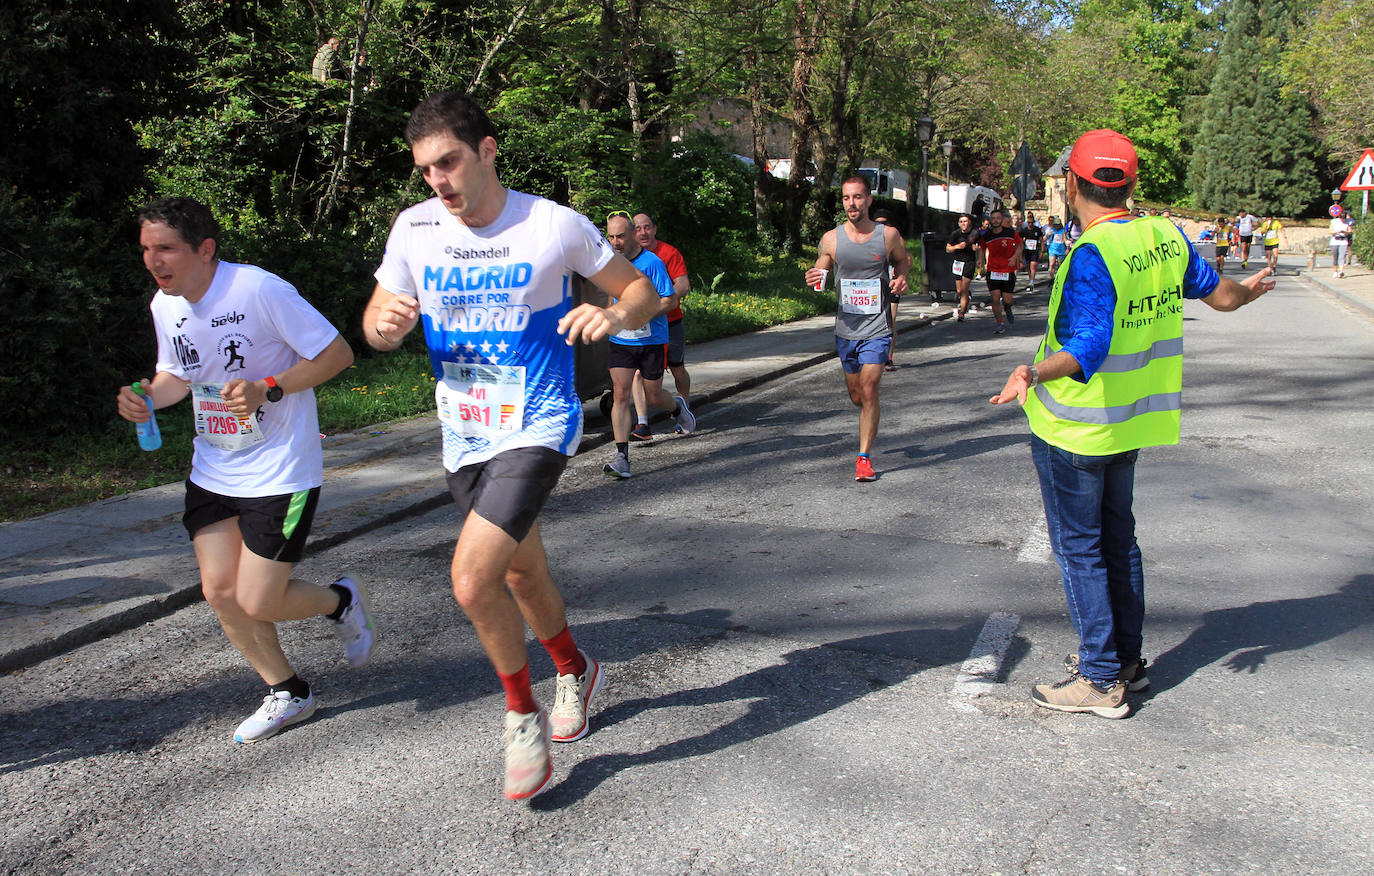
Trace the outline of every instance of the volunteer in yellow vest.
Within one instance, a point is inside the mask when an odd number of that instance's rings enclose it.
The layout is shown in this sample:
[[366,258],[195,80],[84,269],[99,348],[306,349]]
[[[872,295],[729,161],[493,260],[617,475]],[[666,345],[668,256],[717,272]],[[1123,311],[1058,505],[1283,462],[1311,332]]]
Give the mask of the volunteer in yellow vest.
[[1136,541],[1132,508],[1135,463],[1139,448],[1178,443],[1182,384],[1182,306],[1185,298],[1200,299],[1218,311],[1236,310],[1274,287],[1267,268],[1240,283],[1219,277],[1174,224],[1161,217],[1132,217],[1124,207],[1136,181],[1137,157],[1130,140],[1112,130],[1086,132],[1073,146],[1066,183],[1066,200],[1085,230],[1054,280],[1046,332],[1034,364],[1016,367],[992,403],[1021,402],[1030,421],[1032,455],[1038,472],[1051,545],[1061,569],[1070,616],[1079,637],[1079,651],[1065,660],[1069,676],[1059,683],[1034,685],[1031,700],[1045,708],[1119,718],[1129,713],[1124,694],[1148,687],[1142,648],[1144,607],[1141,553]]

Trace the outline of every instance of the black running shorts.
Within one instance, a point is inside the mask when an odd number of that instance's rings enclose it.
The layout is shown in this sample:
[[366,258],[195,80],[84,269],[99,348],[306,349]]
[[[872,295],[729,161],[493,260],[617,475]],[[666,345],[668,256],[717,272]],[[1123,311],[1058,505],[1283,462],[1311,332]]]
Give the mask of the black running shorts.
[[999,292],[1007,294],[1013,294],[1016,286],[1016,277],[1013,275],[1006,280],[994,280],[990,278],[987,281],[987,285],[990,292]]
[[672,367],[682,367],[685,363],[685,327],[682,320],[668,323],[669,340],[667,350],[667,366]]
[[269,560],[294,563],[302,558],[320,494],[320,486],[288,494],[254,498],[226,497],[201,488],[188,479],[186,483],[185,509],[182,522],[193,540],[201,529],[223,520],[238,518],[238,525],[244,545],[255,554]]
[[519,543],[526,537],[566,466],[568,457],[558,451],[541,447],[524,447],[503,452],[485,462],[464,466],[446,476],[448,487],[462,518],[475,511],[479,516],[500,528]]
[[611,342],[609,346],[608,368],[625,368],[639,371],[645,379],[650,381],[662,379],[665,370],[668,344],[635,345],[621,344]]

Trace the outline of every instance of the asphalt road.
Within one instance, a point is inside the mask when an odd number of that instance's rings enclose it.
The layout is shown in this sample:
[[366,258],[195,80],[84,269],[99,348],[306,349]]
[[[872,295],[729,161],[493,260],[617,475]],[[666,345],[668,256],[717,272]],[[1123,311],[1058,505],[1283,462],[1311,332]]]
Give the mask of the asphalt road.
[[[1189,304],[1183,443],[1144,452],[1137,474],[1137,524],[1146,562],[1151,689],[1122,722],[1045,712],[1028,703],[1028,685],[1061,677],[1060,661],[1075,645],[1047,545],[1022,414],[986,404],[1012,366],[1032,355],[1043,323],[1043,294],[1021,307],[1013,333],[995,338],[987,316],[913,333],[896,355],[902,369],[885,378],[875,484],[852,481],[857,423],[833,361],[702,410],[699,434],[632,449],[635,478],[615,483],[601,475],[606,449],[575,459],[540,520],[581,646],[605,663],[609,680],[589,738],[555,750],[556,785],[529,806],[500,797],[499,688],[446,585],[456,520],[447,508],[370,533],[307,559],[300,574],[320,581],[350,569],[372,581],[383,638],[367,669],[348,668],[326,622],[283,624],[283,641],[323,703],[317,718],[258,746],[234,745],[230,734],[263,693],[202,604],[0,679],[1,870],[5,872],[284,873],[352,872],[573,873],[1353,873],[1374,871],[1374,660],[1373,415],[1374,321],[1287,277],[1273,294],[1235,315]],[[552,665],[540,651],[531,662],[540,701],[552,701]]]

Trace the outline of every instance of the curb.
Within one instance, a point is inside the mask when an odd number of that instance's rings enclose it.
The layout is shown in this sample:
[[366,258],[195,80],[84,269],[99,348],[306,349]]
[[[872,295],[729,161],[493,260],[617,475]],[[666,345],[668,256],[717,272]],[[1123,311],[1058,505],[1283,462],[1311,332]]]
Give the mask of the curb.
[[1330,283],[1328,278],[1322,278],[1307,269],[1300,269],[1297,275],[1303,279],[1319,286],[1350,304],[1361,309],[1369,314],[1374,315],[1374,304],[1360,299]]
[[[198,582],[175,590],[159,598],[117,611],[65,632],[49,640],[24,646],[0,655],[0,673],[14,672],[91,643],[163,617],[204,599]],[[311,556],[383,527],[430,512],[452,502],[448,490],[440,490],[403,507],[347,529],[309,540],[304,551],[304,556]],[[694,410],[704,407],[763,384],[817,365],[837,356],[833,348],[781,367],[745,378],[699,397]],[[578,450],[580,454],[613,442],[613,436],[602,430],[593,435],[584,434]],[[898,330],[898,334],[923,328],[951,317],[953,312],[938,314],[923,314],[912,324]],[[660,410],[650,421],[667,420],[669,413]]]

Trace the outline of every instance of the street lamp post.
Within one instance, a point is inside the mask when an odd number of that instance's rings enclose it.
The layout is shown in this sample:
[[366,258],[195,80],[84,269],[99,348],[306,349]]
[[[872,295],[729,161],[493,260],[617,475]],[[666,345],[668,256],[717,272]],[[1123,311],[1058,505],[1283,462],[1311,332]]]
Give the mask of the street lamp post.
[[954,147],[952,140],[948,139],[943,143],[941,148],[946,159],[945,189],[946,193],[946,212],[950,211],[951,199],[951,193],[950,188],[952,184],[950,176],[950,161]]
[[[922,157],[920,186],[916,206],[921,208],[920,233],[918,238],[922,260],[922,272],[926,271],[925,244],[925,236],[927,221],[926,210],[929,201],[927,176],[928,172],[928,151],[935,132],[935,121],[928,116],[918,118],[916,131]],[[935,301],[939,300],[939,294],[932,290],[932,295]],[[920,204],[923,199],[926,205]]]

